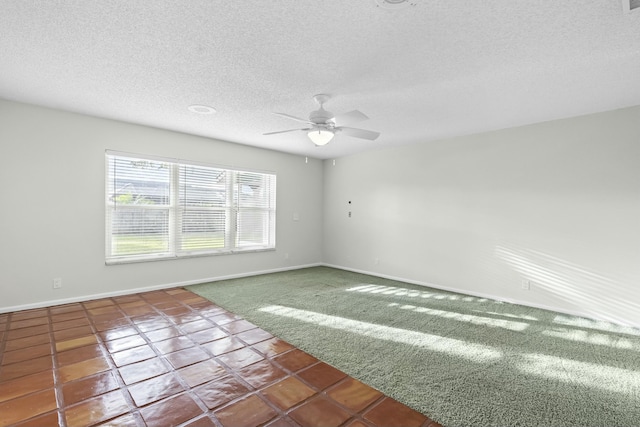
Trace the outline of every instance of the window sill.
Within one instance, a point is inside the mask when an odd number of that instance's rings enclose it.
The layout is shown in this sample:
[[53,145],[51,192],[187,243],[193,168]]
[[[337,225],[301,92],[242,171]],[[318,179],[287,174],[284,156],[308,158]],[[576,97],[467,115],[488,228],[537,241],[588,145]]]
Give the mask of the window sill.
[[276,247],[270,247],[268,248],[255,248],[239,249],[209,252],[204,252],[186,253],[178,255],[139,256],[135,257],[115,258],[105,260],[105,266],[114,265],[139,263],[185,259],[192,258],[198,258],[214,256],[251,253],[275,251]]

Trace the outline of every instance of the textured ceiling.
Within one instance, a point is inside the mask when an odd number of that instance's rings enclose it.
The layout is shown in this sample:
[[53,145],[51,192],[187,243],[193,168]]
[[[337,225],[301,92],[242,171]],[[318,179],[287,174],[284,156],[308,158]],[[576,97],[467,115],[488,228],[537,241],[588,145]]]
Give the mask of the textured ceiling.
[[[34,0],[3,0],[0,4],[0,98],[19,101],[319,158],[334,158],[366,150],[427,141],[608,110],[640,104],[640,9],[626,14],[620,0],[481,0],[414,0],[415,6],[394,10],[378,7],[375,0],[259,0],[227,1],[208,0],[170,1],[109,0],[98,2],[83,0],[38,1]],[[382,132],[376,141],[359,140],[340,133],[327,147],[315,147],[302,132],[266,136],[262,133],[300,127],[294,121],[271,114],[277,111],[304,118],[317,107],[311,97],[319,92],[333,95],[325,107],[336,114],[358,109],[371,118],[355,126]],[[190,104],[211,105],[218,113],[199,116],[186,110]]]

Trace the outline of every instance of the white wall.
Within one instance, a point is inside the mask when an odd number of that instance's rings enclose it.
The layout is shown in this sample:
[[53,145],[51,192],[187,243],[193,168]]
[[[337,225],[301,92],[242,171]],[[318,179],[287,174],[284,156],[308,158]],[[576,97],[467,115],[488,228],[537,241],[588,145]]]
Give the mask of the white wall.
[[[640,107],[447,140],[366,153],[324,162],[265,150],[198,137],[0,100],[0,144],[2,155],[0,183],[0,312],[107,294],[324,263],[358,271],[579,314],[640,326],[640,309]],[[216,164],[271,170],[278,174],[277,251],[108,266],[104,265],[104,149],[212,162]],[[62,277],[63,289],[52,290],[52,278]],[[522,278],[533,281],[531,291],[521,290]],[[299,212],[300,221],[292,221],[293,212]]]
[[[322,162],[291,155],[151,128],[79,115],[0,100],[0,142],[2,157],[0,173],[0,312],[105,294],[125,293],[135,289],[198,281],[262,271],[269,271],[320,263],[322,252]],[[277,172],[277,251],[104,266],[104,155],[106,149],[208,162],[216,164],[273,171]],[[52,280],[55,276],[63,279],[63,288],[52,290]],[[293,212],[299,212],[299,221],[293,221]]]
[[[640,107],[482,134],[367,153],[325,162],[324,262],[330,265],[480,295],[640,326]],[[531,291],[521,290],[522,279],[532,280]]]

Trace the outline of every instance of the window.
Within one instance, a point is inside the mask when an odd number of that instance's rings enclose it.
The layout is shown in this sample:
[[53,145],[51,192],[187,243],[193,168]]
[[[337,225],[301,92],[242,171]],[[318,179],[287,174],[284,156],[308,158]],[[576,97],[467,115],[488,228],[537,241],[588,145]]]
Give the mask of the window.
[[275,249],[275,221],[276,174],[228,169],[212,166],[158,158],[147,158],[119,153],[106,152],[106,260],[107,264],[201,255]]

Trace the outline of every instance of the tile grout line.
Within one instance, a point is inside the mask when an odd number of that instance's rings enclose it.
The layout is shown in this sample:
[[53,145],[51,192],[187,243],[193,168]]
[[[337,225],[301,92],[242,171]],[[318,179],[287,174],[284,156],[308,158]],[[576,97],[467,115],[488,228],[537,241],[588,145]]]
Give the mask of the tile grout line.
[[[9,402],[14,399],[18,399],[22,398],[49,390],[53,391],[55,400],[56,408],[40,413],[34,414],[28,418],[17,421],[22,422],[55,412],[59,420],[60,416],[60,408],[53,369],[54,363],[54,348],[53,350],[51,319],[49,313],[49,308],[45,308],[36,310],[45,314],[19,319],[21,320],[14,320],[15,312],[9,313],[6,319],[5,328],[6,333],[0,345],[0,354],[3,360],[6,354],[15,351],[23,351],[33,347],[49,344],[49,354],[38,356],[38,358],[48,358],[52,366],[50,370],[52,377],[51,387],[39,388],[13,397],[2,403]],[[42,333],[28,334],[14,339],[15,341],[20,340],[27,340],[37,336],[47,335],[47,342],[19,347],[9,352],[5,351],[10,341],[9,336],[12,322],[27,321],[41,318],[46,318],[46,323],[41,323],[37,325],[19,327],[13,330],[18,331],[22,329],[26,329],[40,327],[46,327],[46,332]],[[0,382],[0,386],[6,382],[19,381],[27,377],[45,372],[45,371],[27,373],[13,377],[5,381]],[[17,361],[7,364],[0,365],[0,372],[6,368],[29,360],[29,359]]]
[[[282,380],[282,379],[268,383],[262,387],[255,387],[243,378],[236,370],[229,367],[235,377],[248,386],[250,392],[233,399],[209,411],[215,416],[215,412],[220,411],[253,395],[254,395],[275,411],[277,415],[264,423],[266,424],[279,417],[287,416],[284,410],[281,409],[262,394],[261,391]],[[249,348],[253,351],[258,352],[260,356],[264,356],[263,360],[273,364],[273,360],[265,354],[264,354],[239,338],[235,338],[246,344],[245,348]],[[211,356],[218,363],[227,366],[224,362],[218,360],[217,356]],[[253,363],[242,368],[244,368],[260,362],[259,360]],[[220,354],[219,356],[233,352],[234,350]],[[281,366],[278,368],[282,369],[286,374],[286,371]],[[235,337],[235,333],[230,336]]]
[[[200,404],[199,400],[195,400],[190,392],[190,389],[180,376],[177,371],[163,353],[159,351],[151,340],[150,340],[145,331],[142,331],[139,326],[139,322],[134,321],[136,316],[129,315],[121,306],[120,303],[116,303],[141,338],[145,341],[145,345],[149,346],[157,358],[168,371],[153,377],[147,378],[130,385],[132,386],[157,377],[168,374],[172,374],[172,377],[176,379],[183,389],[181,392],[146,404],[141,407],[136,406],[134,401],[133,403],[140,413],[140,417],[146,426],[146,422],[142,416],[142,408],[148,407],[164,400],[172,398],[181,394],[189,394],[201,410],[203,409],[203,405]],[[157,308],[155,303],[144,297],[144,294],[136,294],[146,305],[152,307],[156,314],[161,316],[171,324],[176,325],[161,309]],[[129,395],[128,390],[130,386],[124,385]],[[145,361],[138,361],[131,364],[139,363]],[[153,293],[160,292],[167,294],[163,291],[157,291]],[[181,334],[180,336],[184,336],[180,330]],[[132,395],[130,399],[134,399]]]
[[[142,417],[137,406],[135,404],[122,377],[109,352],[104,340],[98,331],[92,315],[88,308],[85,305],[85,303],[80,303],[86,315],[101,352],[102,352],[102,357],[109,366],[109,370],[115,379],[118,385],[118,390],[120,391],[129,407],[128,413],[132,415],[138,424]],[[108,419],[99,421],[100,424],[115,419],[125,414],[118,414],[113,417]],[[120,308],[116,301],[111,298],[104,298],[107,300],[111,301],[122,313],[126,315]]]
[[[150,340],[146,333],[140,329],[138,325],[132,317],[122,310],[126,317],[144,341],[152,350],[158,359],[160,359],[165,367],[170,370],[166,373],[171,373],[177,380],[184,390],[177,394],[188,394],[203,412],[204,416],[212,420],[218,426],[222,427],[222,425],[217,419],[213,413],[194,391],[196,387],[192,387],[180,377],[179,369],[175,369],[164,353],[157,349],[155,342]],[[154,302],[139,295],[146,305],[152,306],[154,310],[174,328],[176,328],[180,333],[179,337],[185,337],[195,344],[192,348],[198,347],[208,355],[210,354],[205,347],[203,349],[201,344],[189,338],[189,334],[180,327],[181,325],[173,321],[170,316],[161,309],[157,307]],[[179,303],[184,307],[210,322],[215,327],[219,327],[219,325],[203,316],[198,312],[172,295],[167,293],[175,301]],[[233,373],[232,369],[222,362],[217,360],[217,358],[211,354],[209,359],[213,359],[222,366],[228,375],[230,370]],[[176,396],[174,395],[148,404],[143,406],[155,404],[164,400]],[[135,384],[157,377],[157,376],[136,382]],[[152,332],[163,328],[146,331]],[[186,365],[182,368],[192,365]],[[194,421],[190,419],[188,422]],[[128,386],[124,386],[126,387],[128,391]],[[161,340],[160,342],[167,340]]]
[[[251,391],[213,409],[209,409],[207,405],[193,390],[198,387],[205,384],[200,384],[194,387],[187,386],[192,396],[196,397],[198,402],[202,402],[206,410],[205,412],[217,425],[223,426],[215,414],[216,412],[242,400],[257,392],[256,388],[254,387],[238,374],[237,370],[232,368],[218,357],[236,350],[231,350],[216,356],[203,345],[205,344],[227,338],[234,338],[240,340],[245,344],[245,348],[249,348],[248,344],[236,336],[233,332],[226,328],[224,328],[224,324],[220,324],[209,318],[201,314],[199,310],[195,309],[191,306],[176,298],[172,294],[172,297],[178,301],[190,310],[209,322],[215,327],[223,330],[227,335],[227,337],[219,338],[202,344],[189,338],[190,333],[185,332],[183,328],[178,324],[169,319],[181,333],[181,336],[186,336],[194,343],[196,347],[203,351],[209,356],[209,360],[213,360],[225,369],[226,376],[232,376]],[[236,319],[225,324],[232,323],[242,319]],[[224,313],[232,313],[224,308]],[[214,302],[209,302],[214,306],[218,307]],[[176,369],[177,376],[182,379]],[[190,366],[193,364],[182,367]]]
[[52,360],[52,370],[54,391],[57,405],[58,421],[60,427],[67,427],[66,418],[66,408],[62,389],[63,385],[60,377],[59,370],[58,354],[56,346],[56,341],[54,331],[53,319],[50,307],[48,307],[47,312],[49,332],[51,354]]
[[[225,368],[226,376],[231,375],[238,380],[249,389],[249,393],[246,393],[212,409],[207,408],[207,412],[222,426],[215,413],[233,405],[253,395],[257,397],[275,411],[277,415],[264,423],[266,424],[279,417],[288,416],[286,412],[278,407],[264,396],[260,391],[280,381],[276,381],[267,384],[259,388],[252,385],[241,376],[238,371],[242,369],[237,369],[233,368],[218,358],[232,352],[243,348],[247,348],[261,356],[262,360],[274,364],[285,372],[290,371],[275,362],[273,358],[253,347],[256,344],[276,337],[269,333],[271,337],[253,344],[250,344],[241,338],[237,337],[237,335],[251,330],[262,329],[250,322],[219,306],[212,302],[205,299],[206,302],[223,310],[223,314],[233,314],[236,318],[228,322],[221,324],[210,318],[200,313],[200,310],[186,304],[190,309],[211,323],[216,327],[228,334],[227,338],[235,339],[243,343],[244,347],[232,350],[216,355],[205,347],[203,343],[195,342],[198,347],[210,356],[209,360],[213,360]],[[255,327],[235,333],[225,326],[240,320],[250,323]],[[277,356],[295,350],[292,348],[276,355]],[[261,361],[257,361],[242,368],[245,368]],[[182,332],[184,331],[176,323],[176,327]],[[225,338],[220,338],[209,342],[214,342]],[[183,333],[183,336],[188,336],[188,333]],[[185,292],[191,292],[186,289]],[[292,373],[286,376],[292,376]]]
[[[222,325],[215,324],[232,334],[232,336],[244,343],[254,351],[256,351],[268,361],[284,371],[288,375],[284,378],[293,377],[312,389],[315,393],[292,406],[283,410],[278,407],[262,394],[262,391],[284,380],[283,378],[258,388],[250,387],[254,390],[251,394],[257,395],[261,400],[265,401],[280,414],[290,418],[290,413],[301,407],[318,396],[321,396],[329,401],[349,414],[349,417],[343,424],[349,423],[355,420],[364,420],[364,413],[386,397],[384,394],[375,400],[358,412],[344,406],[329,396],[326,391],[337,386],[350,378],[348,375],[324,389],[320,389],[304,380],[298,373],[324,362],[314,356],[294,346],[286,351],[277,354],[273,356],[269,356],[261,352],[253,347],[254,345],[272,338],[250,344],[243,340]],[[292,370],[279,363],[276,358],[295,351],[296,349],[312,357],[317,360],[309,365],[296,370]],[[216,411],[223,409],[246,398],[249,394],[247,394],[232,400],[217,408]],[[256,326],[250,329],[239,332],[238,334],[256,329],[265,330],[245,319],[241,317],[236,320],[244,320]],[[266,330],[273,338],[278,338]],[[290,345],[287,341],[283,341]],[[231,353],[232,351],[223,354]]]
[[[320,389],[309,383],[302,378],[298,376],[298,373],[324,362],[303,350],[296,347],[254,324],[256,327],[248,330],[258,329],[262,330],[270,334],[274,338],[276,338],[292,346],[292,348],[272,356],[266,355],[253,347],[254,345],[272,338],[267,339],[250,345],[240,338],[236,338],[244,343],[254,351],[256,351],[262,355],[271,363],[282,370],[287,374],[285,378],[265,385],[259,388],[254,388],[254,393],[264,401],[277,410],[277,412],[290,418],[290,413],[301,407],[318,396],[322,396],[334,404],[348,413],[349,417],[344,424],[360,419],[364,420],[363,413],[384,398],[384,394],[374,401],[358,412],[344,406],[329,396],[326,391],[349,379],[348,375],[324,389]],[[283,410],[278,407],[262,394],[262,391],[286,379],[288,376],[298,380],[315,391],[315,393],[292,406]],[[296,349],[316,359],[313,363],[296,370],[292,370],[279,363],[276,358],[295,351]],[[222,409],[247,397],[248,396],[242,396],[215,409],[218,410]],[[252,324],[254,323],[241,317],[236,320],[244,320]],[[229,332],[231,332],[222,325],[217,325]],[[215,302],[209,301],[210,302],[215,305]],[[332,365],[328,365],[336,369]],[[246,330],[239,333],[248,331]]]
[[[293,348],[277,355],[271,359],[277,366],[290,373],[289,375],[295,377],[313,389],[318,391],[313,395],[285,410],[285,414],[287,415],[320,395],[338,407],[346,411],[351,416],[342,425],[345,425],[356,420],[360,420],[368,425],[374,425],[372,422],[365,418],[365,414],[378,405],[387,398],[406,406],[377,389],[372,387],[356,378],[349,375],[338,369],[345,374],[345,377],[330,385],[321,390],[306,381],[297,374],[303,371],[321,363],[324,363],[333,368],[337,369],[333,366],[297,347]],[[349,408],[332,398],[327,392],[340,384],[349,380],[349,377],[373,389],[381,395],[358,411]],[[292,371],[279,364],[274,358],[297,349],[317,359],[317,361],[296,371]],[[421,427],[429,426],[434,421],[425,415],[417,411],[422,416],[426,418]],[[276,382],[260,389],[260,391],[278,382]],[[280,339],[274,335],[273,337]]]
[[[348,379],[348,376],[325,388],[321,389],[309,383],[297,374],[298,373],[324,362],[305,352],[293,346],[289,349],[273,356],[269,356],[252,347],[254,345],[272,338],[267,338],[266,340],[260,341],[251,345],[247,344],[254,350],[265,356],[265,359],[286,373],[285,378],[280,378],[279,380],[268,383],[258,388],[253,387],[256,395],[275,409],[278,413],[290,418],[290,413],[301,407],[318,396],[321,396],[330,401],[340,408],[345,410],[350,416],[344,423],[350,422],[359,418],[357,412],[345,407],[325,393],[329,389]],[[313,394],[288,408],[281,409],[268,399],[262,392],[268,388],[276,384],[285,380],[287,378],[295,378],[313,390]],[[316,361],[308,365],[296,370],[292,370],[286,367],[276,360],[276,358],[294,352],[296,349],[312,356]],[[242,396],[220,406],[217,410],[223,409],[247,397]],[[377,402],[379,398],[365,409]],[[253,329],[261,329],[259,326]],[[244,342],[240,337],[238,339]],[[272,335],[273,338],[278,338],[276,337]]]
[[6,316],[6,320],[4,323],[4,335],[3,333],[2,338],[0,341],[0,355],[2,355],[2,357],[0,357],[0,372],[2,371],[3,363],[6,352],[5,351],[5,347],[8,340],[9,328],[10,321],[12,314],[13,313],[8,313]]
[[[383,393],[376,389],[373,389],[382,394],[376,399],[359,411],[356,411],[342,404],[331,397],[328,393],[328,391],[351,379],[355,379],[331,365],[317,358],[311,354],[292,345],[292,348],[273,357],[273,359],[298,350],[313,357],[317,361],[294,371],[287,368],[280,364],[277,360],[273,360],[274,363],[286,372],[289,372],[288,376],[293,377],[300,381],[317,392],[283,411],[287,417],[291,413],[310,401],[319,396],[329,401],[336,406],[348,413],[349,417],[343,424],[347,424],[352,421],[360,419],[364,421],[364,413],[376,405],[386,397]],[[345,374],[345,377],[326,387],[321,389],[310,383],[297,374],[322,363]],[[282,379],[259,389],[261,391],[283,380]]]
[[[139,330],[138,326],[134,323],[135,326],[147,343],[158,357],[160,357],[165,360],[165,364],[169,366],[173,377],[177,379],[177,380],[184,389],[181,393],[188,394],[203,412],[204,416],[211,420],[219,427],[223,427],[221,423],[213,415],[213,413],[194,391],[192,387],[180,376],[179,369],[174,368],[170,361],[166,359],[166,355],[161,353],[155,346],[153,342],[148,338],[145,332]],[[200,344],[191,339],[177,323],[173,322],[171,318],[163,311],[156,307],[155,303],[149,301],[143,298],[151,306],[180,332],[180,336],[185,336],[199,348],[205,352],[205,349],[200,348]],[[193,311],[192,309],[172,295],[164,292],[176,301]],[[193,418],[185,422],[189,423],[193,421]],[[155,404],[156,402],[150,403]]]

